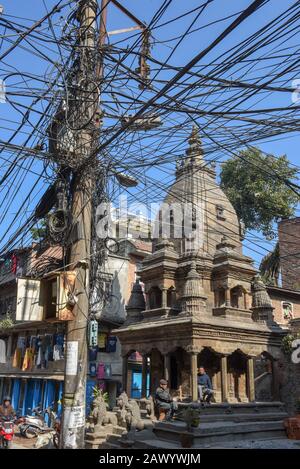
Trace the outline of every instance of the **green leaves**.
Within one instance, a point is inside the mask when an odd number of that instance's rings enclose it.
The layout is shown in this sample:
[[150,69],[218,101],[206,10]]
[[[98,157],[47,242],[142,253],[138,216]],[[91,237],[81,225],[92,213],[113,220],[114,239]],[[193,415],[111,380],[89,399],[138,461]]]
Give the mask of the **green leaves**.
[[269,239],[273,239],[276,235],[276,229],[274,224],[282,218],[288,218],[294,215],[296,206],[299,201],[299,197],[288,185],[290,181],[297,179],[297,169],[290,167],[289,161],[285,155],[278,157],[263,154],[257,147],[239,152],[239,157],[234,157],[223,163],[221,173],[221,186],[231,202],[236,211],[239,218],[243,220],[246,229],[253,229],[260,232]]

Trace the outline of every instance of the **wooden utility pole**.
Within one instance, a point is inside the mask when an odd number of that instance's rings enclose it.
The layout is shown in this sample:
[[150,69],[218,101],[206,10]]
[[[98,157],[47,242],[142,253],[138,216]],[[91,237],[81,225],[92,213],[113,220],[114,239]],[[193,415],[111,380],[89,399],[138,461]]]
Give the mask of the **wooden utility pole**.
[[89,310],[89,279],[92,211],[92,193],[93,183],[90,169],[81,164],[93,153],[97,139],[97,133],[93,127],[99,104],[99,93],[96,81],[96,21],[98,4],[96,0],[82,0],[79,4],[78,17],[79,25],[79,67],[77,79],[77,90],[73,108],[75,118],[71,119],[77,129],[73,130],[76,149],[74,157],[80,161],[81,170],[73,173],[72,208],[72,220],[73,226],[68,263],[77,274],[75,288],[77,302],[74,307],[74,320],[68,321],[65,364],[65,375],[62,424],[61,447],[71,449],[84,448],[84,441],[86,402],[87,346],[87,330]]
[[[75,293],[77,300],[73,310],[74,319],[68,322],[65,361],[65,375],[63,405],[62,428],[60,447],[69,449],[84,448],[85,419],[86,407],[87,348],[87,329],[89,317],[89,280],[91,249],[91,233],[93,202],[92,196],[94,185],[92,168],[96,161],[96,149],[98,145],[97,119],[99,107],[101,80],[103,76],[103,47],[108,34],[106,29],[107,17],[107,11],[110,1],[131,19],[137,23],[136,29],[142,30],[143,48],[148,40],[145,32],[146,26],[115,0],[101,0],[99,35],[96,39],[96,23],[98,7],[98,0],[80,0],[77,15],[79,23],[79,69],[77,73],[75,96],[69,96],[68,104],[71,98],[70,109],[67,110],[69,130],[73,133],[72,144],[76,166],[81,169],[73,171],[72,196],[72,223],[73,227],[69,241],[70,247],[67,263],[76,273]],[[141,60],[141,77],[145,78],[145,58]],[[121,30],[121,32],[130,31],[134,28]]]

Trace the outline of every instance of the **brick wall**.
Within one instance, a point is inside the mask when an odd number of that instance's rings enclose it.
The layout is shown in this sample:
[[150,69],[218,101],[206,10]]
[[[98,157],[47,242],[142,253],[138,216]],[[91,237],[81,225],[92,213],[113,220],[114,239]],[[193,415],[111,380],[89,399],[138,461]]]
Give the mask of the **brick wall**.
[[[282,297],[274,297],[272,294],[272,304],[274,308],[275,308],[273,313],[274,315],[274,320],[280,324],[288,324],[289,320],[284,318],[282,305],[283,301],[284,301]],[[293,310],[293,317],[296,318],[300,318],[300,303],[299,299],[298,301],[294,299],[289,299],[288,302],[292,304]]]
[[300,217],[282,221],[278,224],[278,228],[280,251],[280,259],[282,275],[282,284],[283,288],[286,288],[300,290]]

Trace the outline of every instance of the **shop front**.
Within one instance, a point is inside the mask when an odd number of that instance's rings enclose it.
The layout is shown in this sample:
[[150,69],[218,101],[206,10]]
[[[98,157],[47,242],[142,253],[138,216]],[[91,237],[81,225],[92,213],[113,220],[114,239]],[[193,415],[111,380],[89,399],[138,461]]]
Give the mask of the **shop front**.
[[19,415],[30,415],[35,407],[39,407],[44,410],[49,406],[59,413],[61,412],[61,403],[63,391],[63,379],[49,379],[33,377],[5,377],[0,375],[0,393],[1,403],[5,395],[6,396],[10,396],[12,400],[12,405]]

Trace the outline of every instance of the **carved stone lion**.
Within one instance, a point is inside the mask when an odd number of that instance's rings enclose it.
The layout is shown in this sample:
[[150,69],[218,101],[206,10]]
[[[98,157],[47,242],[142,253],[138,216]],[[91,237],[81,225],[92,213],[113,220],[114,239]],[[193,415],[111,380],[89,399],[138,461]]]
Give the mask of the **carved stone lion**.
[[141,418],[141,414],[139,406],[134,399],[129,399],[126,392],[122,392],[117,399],[117,405],[118,409],[117,414],[118,422],[119,426],[125,428],[129,431],[132,429],[141,430],[144,428],[144,424]]
[[102,395],[96,397],[93,401],[92,406],[92,411],[91,415],[93,424],[94,432],[98,432],[101,431],[102,427],[109,424],[116,425],[118,424],[118,420],[116,415],[112,412],[107,411],[107,406]]

